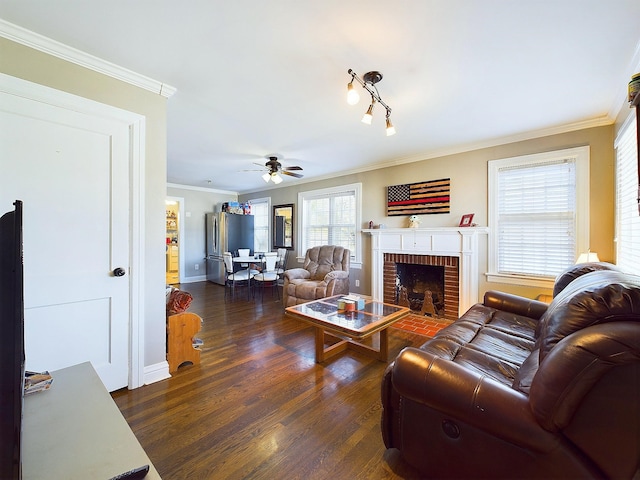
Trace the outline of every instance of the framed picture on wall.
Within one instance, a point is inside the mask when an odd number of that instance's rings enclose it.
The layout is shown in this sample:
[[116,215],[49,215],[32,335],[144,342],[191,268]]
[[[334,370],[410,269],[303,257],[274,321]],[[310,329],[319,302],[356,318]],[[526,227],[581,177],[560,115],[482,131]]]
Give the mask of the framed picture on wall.
[[474,215],[472,212],[471,214],[467,214],[463,215],[460,221],[459,226],[460,227],[468,227],[472,226],[472,222]]
[[294,216],[294,204],[287,204],[285,205],[275,205],[273,208],[273,234],[274,232],[273,244],[274,248],[287,248],[289,251],[293,249],[294,226],[293,222]]

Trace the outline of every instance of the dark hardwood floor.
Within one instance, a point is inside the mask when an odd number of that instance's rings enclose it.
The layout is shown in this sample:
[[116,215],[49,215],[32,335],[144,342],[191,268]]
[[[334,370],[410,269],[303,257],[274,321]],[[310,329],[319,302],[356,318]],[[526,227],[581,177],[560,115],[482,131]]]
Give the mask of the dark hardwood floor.
[[[263,300],[247,301],[244,294],[225,302],[224,287],[205,282],[182,285],[182,289],[191,292],[194,298],[189,310],[203,317],[201,365],[183,365],[171,378],[131,391],[125,389],[112,393],[115,401],[163,479],[400,479],[419,478],[418,473],[402,461],[396,450],[385,450],[380,431],[380,384],[386,364],[353,352],[346,352],[322,365],[314,364],[314,335],[311,327],[284,316],[282,305],[266,291]],[[424,343],[425,337],[391,327],[389,337],[390,359],[394,358],[403,347]]]

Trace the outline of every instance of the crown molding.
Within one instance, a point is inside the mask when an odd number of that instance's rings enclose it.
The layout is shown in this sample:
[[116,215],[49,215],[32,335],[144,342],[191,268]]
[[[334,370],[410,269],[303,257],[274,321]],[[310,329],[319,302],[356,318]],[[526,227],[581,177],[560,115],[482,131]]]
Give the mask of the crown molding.
[[218,189],[211,188],[201,187],[190,185],[171,183],[166,183],[167,188],[173,188],[187,190],[198,191],[212,193],[225,194],[238,196],[238,192],[234,191]]
[[[532,140],[548,136],[613,124],[614,120],[606,114],[597,118],[520,133],[509,136],[499,137],[482,141],[436,150],[428,151],[413,155],[370,164],[364,166],[307,179],[300,179],[296,181],[297,185],[331,179],[338,177],[361,173],[386,168],[438,158],[489,148],[505,145],[522,141]],[[243,195],[268,190],[265,188],[237,192]],[[270,188],[271,189],[284,188],[290,186],[281,184]]]
[[462,145],[442,149],[397,159],[378,164],[378,168],[390,167],[402,164],[442,157],[495,147],[525,141],[592,128],[610,125],[614,124],[615,120],[608,115],[603,115],[598,117],[586,120],[534,130],[519,133],[512,135],[494,138]]
[[0,19],[0,36],[12,41],[75,64],[160,95],[169,99],[176,91],[176,88],[119,66],[34,32],[4,20]]

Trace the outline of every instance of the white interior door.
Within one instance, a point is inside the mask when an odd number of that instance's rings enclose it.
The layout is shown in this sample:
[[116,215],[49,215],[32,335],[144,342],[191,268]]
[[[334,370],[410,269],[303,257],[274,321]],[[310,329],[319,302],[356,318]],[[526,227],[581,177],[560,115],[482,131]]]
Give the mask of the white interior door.
[[[0,93],[0,211],[9,210],[13,201],[18,198],[24,202],[24,279],[26,367],[30,371],[54,370],[90,360],[109,391],[126,386],[129,378],[130,286],[130,172],[131,150],[130,129],[127,123],[6,93]],[[123,276],[114,275],[116,268],[122,268]]]

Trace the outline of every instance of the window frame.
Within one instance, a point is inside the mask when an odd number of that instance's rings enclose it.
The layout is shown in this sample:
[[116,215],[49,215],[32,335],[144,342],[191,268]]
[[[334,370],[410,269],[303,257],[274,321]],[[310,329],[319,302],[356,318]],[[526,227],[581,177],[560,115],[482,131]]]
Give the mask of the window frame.
[[355,252],[351,252],[351,262],[352,266],[356,266],[361,263],[362,253],[362,243],[360,234],[362,219],[362,183],[353,183],[344,185],[302,192],[298,192],[298,204],[296,210],[297,223],[298,227],[296,235],[297,247],[297,258],[299,262],[304,260],[307,248],[306,243],[306,225],[304,215],[304,202],[313,199],[332,197],[339,193],[353,192],[355,197],[355,219],[354,230],[356,247]]
[[488,161],[488,217],[489,223],[488,264],[487,281],[501,283],[548,288],[552,288],[555,278],[549,277],[527,275],[527,274],[502,273],[498,271],[498,254],[499,242],[497,225],[499,220],[498,205],[498,177],[500,169],[512,166],[541,164],[561,159],[571,158],[575,160],[576,174],[575,222],[576,242],[576,259],[580,252],[586,252],[589,248],[589,217],[590,163],[590,147],[588,145],[578,147],[494,160]]
[[[637,121],[636,112],[632,112],[621,126],[614,143],[615,155],[615,236],[614,240],[616,259],[616,264],[625,270],[639,275],[639,267],[636,259],[640,257],[640,235],[636,238],[639,229],[640,217],[638,210],[637,197],[638,162],[637,158],[638,152]],[[619,177],[626,172],[620,173],[620,160],[631,162],[631,169],[635,171],[631,179],[632,185],[625,190],[626,195],[621,198],[621,183],[627,183]],[[631,146],[630,152],[625,151],[621,153],[631,153],[630,157],[621,159],[620,147],[628,147]],[[632,237],[626,244],[628,234]],[[632,146],[635,142],[635,152]],[[627,134],[631,138],[626,138]],[[630,141],[630,145],[625,144]],[[628,206],[625,202],[629,202]]]

